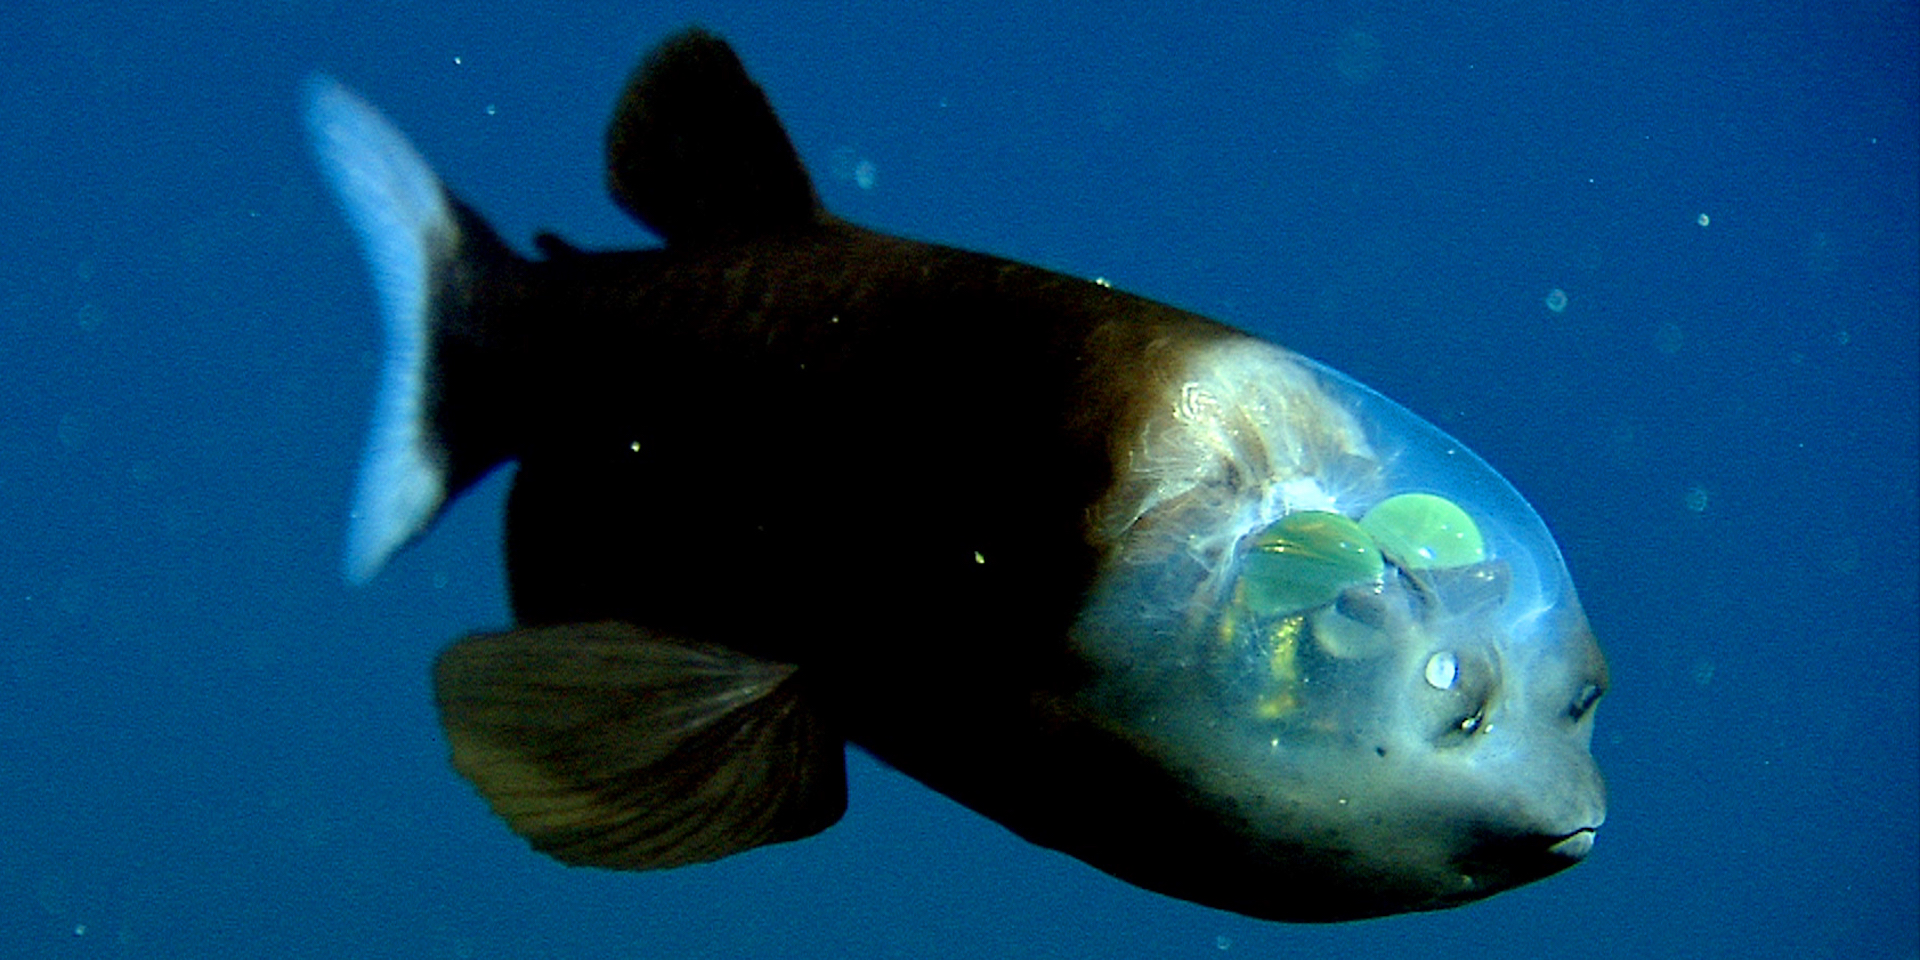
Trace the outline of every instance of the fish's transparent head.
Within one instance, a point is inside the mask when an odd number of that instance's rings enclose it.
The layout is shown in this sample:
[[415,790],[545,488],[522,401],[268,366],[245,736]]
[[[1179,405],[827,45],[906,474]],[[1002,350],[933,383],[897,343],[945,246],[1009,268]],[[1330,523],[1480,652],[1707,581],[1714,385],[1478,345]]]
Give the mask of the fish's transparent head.
[[1126,450],[1113,488],[1093,518],[1107,558],[1073,636],[1093,679],[1079,695],[1082,705],[1148,753],[1247,845],[1275,883],[1312,884],[1327,897],[1350,896],[1356,915],[1430,909],[1481,897],[1556,871],[1584,856],[1604,815],[1604,787],[1589,752],[1593,707],[1607,686],[1606,666],[1584,618],[1560,552],[1537,514],[1503,478],[1450,436],[1348,377],[1269,344],[1246,338],[1193,351]]

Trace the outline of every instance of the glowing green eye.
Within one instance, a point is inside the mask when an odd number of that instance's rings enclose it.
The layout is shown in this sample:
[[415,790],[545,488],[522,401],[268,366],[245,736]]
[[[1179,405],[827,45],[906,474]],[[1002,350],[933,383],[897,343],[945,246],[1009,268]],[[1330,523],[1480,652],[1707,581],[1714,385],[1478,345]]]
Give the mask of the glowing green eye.
[[1302,511],[1285,516],[1255,535],[1243,564],[1239,597],[1256,616],[1279,616],[1329,604],[1348,587],[1381,580],[1384,562],[1373,538],[1351,519],[1333,512]]
[[1384,552],[1408,569],[1433,569],[1462,567],[1484,562],[1486,558],[1482,536],[1472,518],[1458,505],[1442,497],[1421,493],[1395,495],[1374,506],[1360,521],[1360,526],[1376,540]]

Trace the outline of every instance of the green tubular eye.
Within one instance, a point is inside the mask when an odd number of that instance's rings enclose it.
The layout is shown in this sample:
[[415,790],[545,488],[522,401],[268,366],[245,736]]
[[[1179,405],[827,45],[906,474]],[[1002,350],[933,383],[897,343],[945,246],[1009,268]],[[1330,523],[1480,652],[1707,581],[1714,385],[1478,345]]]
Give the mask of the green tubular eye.
[[1372,536],[1352,520],[1335,512],[1301,511],[1285,516],[1254,535],[1243,565],[1239,596],[1254,615],[1280,616],[1329,604],[1349,587],[1381,580],[1384,562]]
[[1359,526],[1373,537],[1383,551],[1408,569],[1439,569],[1461,567],[1482,563],[1486,558],[1482,536],[1473,520],[1461,507],[1449,500],[1432,494],[1412,493],[1393,496],[1374,506],[1361,520]]

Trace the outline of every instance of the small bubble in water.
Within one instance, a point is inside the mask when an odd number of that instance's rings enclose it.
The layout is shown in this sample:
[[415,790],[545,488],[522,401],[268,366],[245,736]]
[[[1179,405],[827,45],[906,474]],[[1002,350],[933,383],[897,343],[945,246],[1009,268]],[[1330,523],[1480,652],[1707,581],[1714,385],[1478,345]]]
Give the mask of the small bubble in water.
[[1684,503],[1687,510],[1696,514],[1702,513],[1707,509],[1709,501],[1709,491],[1703,485],[1694,484],[1687,491],[1684,498]]
[[1654,336],[1654,344],[1658,352],[1666,356],[1673,356],[1681,350],[1685,339],[1684,330],[1676,323],[1667,321],[1661,323],[1656,329]]
[[1706,686],[1712,681],[1715,671],[1715,663],[1710,660],[1702,659],[1695,662],[1691,671],[1693,680],[1699,685]]
[[1549,292],[1544,301],[1547,308],[1554,313],[1561,313],[1566,310],[1569,302],[1568,294],[1560,288],[1554,288]]
[[79,328],[83,331],[89,333],[97,331],[105,322],[106,314],[105,309],[96,303],[89,302],[80,305],[76,312],[76,321]]
[[1233,942],[1231,938],[1225,935],[1218,935],[1215,940],[1215,945],[1218,950],[1223,951],[1229,950],[1232,946]]

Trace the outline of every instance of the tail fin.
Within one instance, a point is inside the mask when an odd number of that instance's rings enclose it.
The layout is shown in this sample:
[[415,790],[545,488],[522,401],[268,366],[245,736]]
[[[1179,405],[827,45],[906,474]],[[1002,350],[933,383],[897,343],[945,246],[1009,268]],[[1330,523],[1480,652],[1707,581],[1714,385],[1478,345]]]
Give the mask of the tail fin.
[[[446,372],[441,367],[454,338],[483,348],[487,318],[471,315],[487,299],[477,289],[522,264],[479,219],[451,197],[407,139],[376,110],[333,80],[318,76],[309,82],[307,120],[318,158],[364,248],[373,275],[385,332],[385,355],[372,426],[360,469],[348,535],[345,575],[356,584],[371,579],[390,556],[426,529],[451,495],[505,459],[498,445],[474,441],[472,430],[449,431]],[[464,448],[455,450],[448,434],[459,432]]]

